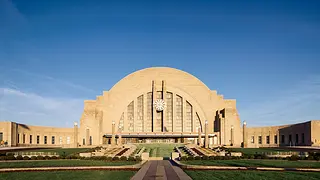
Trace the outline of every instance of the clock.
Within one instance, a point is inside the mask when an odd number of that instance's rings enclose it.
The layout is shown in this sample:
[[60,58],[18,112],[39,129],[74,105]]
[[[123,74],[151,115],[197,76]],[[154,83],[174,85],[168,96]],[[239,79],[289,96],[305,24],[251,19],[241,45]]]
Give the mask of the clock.
[[157,111],[163,111],[165,107],[165,103],[163,99],[157,99],[156,101],[155,99],[154,106]]

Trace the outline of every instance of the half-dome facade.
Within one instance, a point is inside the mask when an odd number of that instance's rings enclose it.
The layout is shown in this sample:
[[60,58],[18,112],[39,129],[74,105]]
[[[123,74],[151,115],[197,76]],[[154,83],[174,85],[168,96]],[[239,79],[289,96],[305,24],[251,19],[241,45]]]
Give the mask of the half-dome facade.
[[94,145],[111,143],[112,131],[112,124],[115,124],[115,133],[118,137],[121,133],[123,143],[134,142],[193,142],[197,139],[199,129],[204,134],[205,123],[207,122],[209,138],[209,144],[241,145],[242,139],[242,135],[240,125],[240,121],[236,107],[236,100],[225,100],[222,95],[218,95],[216,91],[210,89],[202,82],[191,74],[177,69],[165,67],[155,67],[153,68],[148,68],[137,71],[125,77],[116,84],[108,91],[104,91],[101,96],[97,96],[96,100],[89,100],[85,101],[85,107],[80,122],[80,134],[83,144],[90,144]]

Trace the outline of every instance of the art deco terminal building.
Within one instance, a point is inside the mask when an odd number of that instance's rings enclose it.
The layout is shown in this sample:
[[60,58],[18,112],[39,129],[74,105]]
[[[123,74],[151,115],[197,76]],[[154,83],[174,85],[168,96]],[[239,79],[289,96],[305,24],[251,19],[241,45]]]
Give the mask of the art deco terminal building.
[[320,121],[311,121],[296,125],[279,126],[255,128],[246,128],[246,124],[241,123],[237,108],[235,99],[226,99],[215,90],[211,90],[202,82],[191,74],[177,69],[164,67],[154,67],[137,71],[125,77],[112,87],[109,91],[105,91],[94,100],[85,100],[84,109],[80,121],[80,128],[76,123],[74,128],[59,128],[31,126],[10,122],[0,122],[0,140],[6,140],[10,146],[37,145],[51,145],[73,147],[90,145],[94,146],[112,143],[113,135],[117,138],[121,135],[121,143],[148,143],[152,142],[179,143],[196,143],[199,135],[204,139],[206,127],[208,134],[208,142],[210,146],[220,145],[254,147],[288,145],[320,145],[320,133],[315,131],[320,128]]

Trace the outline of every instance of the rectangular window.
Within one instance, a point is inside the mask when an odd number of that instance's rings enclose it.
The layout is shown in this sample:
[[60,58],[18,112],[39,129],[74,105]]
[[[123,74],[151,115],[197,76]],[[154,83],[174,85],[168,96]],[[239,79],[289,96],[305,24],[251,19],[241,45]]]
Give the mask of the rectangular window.
[[299,142],[299,138],[298,134],[296,134],[295,141],[296,144],[300,143]]
[[85,145],[85,138],[83,138],[83,145]]
[[52,136],[52,144],[55,144],[55,136]]
[[304,132],[303,134],[302,132],[302,142],[304,145],[305,141]]
[[23,136],[23,144],[25,144],[26,135],[24,133]]
[[70,137],[67,137],[67,144],[70,144]]
[[41,136],[37,135],[37,144],[41,143],[40,142],[40,137]]
[[44,144],[47,144],[47,136],[44,136]]
[[17,143],[20,143],[20,134],[17,134]]
[[262,136],[257,137],[260,138],[258,140],[259,144],[262,144]]
[[90,136],[90,139],[89,144],[92,145],[92,136]]
[[284,144],[285,144],[285,135],[281,135],[281,143]]
[[290,133],[289,138],[289,143],[291,146],[292,142],[292,135]]
[[30,135],[30,144],[32,144],[32,135]]
[[251,136],[251,143],[254,144],[254,136]]
[[270,136],[266,136],[266,143],[269,144],[270,144]]
[[4,133],[0,132],[0,143],[3,139],[3,134]]
[[61,146],[62,142],[62,137],[60,135],[59,139],[59,143]]
[[276,134],[274,137],[274,144],[278,144],[278,138]]

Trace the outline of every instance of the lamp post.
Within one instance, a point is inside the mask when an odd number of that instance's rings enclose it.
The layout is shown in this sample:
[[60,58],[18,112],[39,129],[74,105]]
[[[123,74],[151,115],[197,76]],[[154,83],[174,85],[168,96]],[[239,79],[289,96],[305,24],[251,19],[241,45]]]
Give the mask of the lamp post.
[[111,145],[114,145],[112,146],[116,145],[115,134],[115,121],[112,121],[112,134]]
[[232,124],[231,129],[231,146],[233,146],[234,142],[234,131],[233,133],[234,128]]
[[246,148],[247,147],[247,143],[246,130],[246,126],[247,124],[245,120],[243,123],[243,147]]
[[209,141],[208,134],[208,122],[206,119],[205,124],[205,148],[209,148],[209,144],[208,139]]

